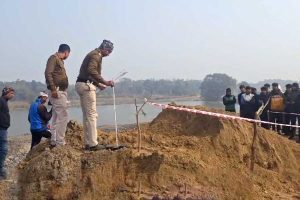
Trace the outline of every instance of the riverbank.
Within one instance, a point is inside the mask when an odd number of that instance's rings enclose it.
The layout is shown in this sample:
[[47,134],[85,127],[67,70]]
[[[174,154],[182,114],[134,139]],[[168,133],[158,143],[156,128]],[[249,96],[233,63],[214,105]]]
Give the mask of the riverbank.
[[[176,101],[174,102],[189,101],[197,101],[201,100],[199,96],[162,96],[156,95],[149,98],[153,101],[160,102],[169,102]],[[144,102],[144,97],[123,96],[117,96],[116,99],[116,103],[117,105],[124,104],[133,104],[135,103],[135,99],[137,99],[137,103],[140,104]],[[28,109],[30,105],[30,103],[25,101],[11,101],[10,103],[9,101],[9,106],[10,110],[21,110]],[[110,96],[98,96],[97,99],[97,106],[106,105],[113,105],[113,98]],[[70,107],[80,107],[80,100],[78,99],[70,99]]]

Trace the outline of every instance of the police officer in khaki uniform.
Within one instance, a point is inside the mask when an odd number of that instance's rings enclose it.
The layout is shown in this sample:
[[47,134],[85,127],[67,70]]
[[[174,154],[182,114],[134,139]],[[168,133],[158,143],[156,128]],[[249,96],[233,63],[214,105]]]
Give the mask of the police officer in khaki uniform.
[[110,55],[113,50],[113,43],[108,40],[103,40],[102,44],[99,47],[87,54],[83,61],[81,66],[79,75],[76,82],[75,88],[80,97],[81,104],[83,116],[83,122],[85,141],[86,148],[92,151],[104,149],[105,147],[102,145],[98,144],[97,137],[97,121],[98,115],[96,109],[96,89],[99,88],[102,90],[107,86],[114,86],[113,80],[107,81],[103,78],[101,74],[102,62],[102,58]]
[[48,90],[49,88],[51,94],[49,99],[52,105],[53,113],[52,120],[51,135],[52,133],[51,140],[51,146],[61,145],[65,145],[65,136],[66,128],[68,120],[67,105],[67,98],[68,78],[66,72],[65,65],[64,67],[64,62],[68,57],[70,53],[70,47],[66,44],[61,44],[59,47],[58,52],[53,55],[51,55],[47,62],[45,73],[45,77]]

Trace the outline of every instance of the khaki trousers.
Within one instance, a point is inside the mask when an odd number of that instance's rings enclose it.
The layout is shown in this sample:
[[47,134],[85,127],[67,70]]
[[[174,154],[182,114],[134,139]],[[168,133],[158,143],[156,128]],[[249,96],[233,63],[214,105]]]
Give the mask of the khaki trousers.
[[83,126],[84,130],[85,144],[89,146],[90,147],[94,146],[98,144],[97,137],[97,121],[98,115],[96,109],[96,86],[90,83],[87,83],[77,82],[75,86],[76,90],[80,97],[81,106],[83,115]]
[[57,91],[58,95],[58,98],[54,98],[50,95],[49,99],[52,105],[52,114],[51,139],[51,144],[54,145],[64,145],[66,144],[65,139],[65,134],[68,121],[67,102],[67,92],[65,91]]

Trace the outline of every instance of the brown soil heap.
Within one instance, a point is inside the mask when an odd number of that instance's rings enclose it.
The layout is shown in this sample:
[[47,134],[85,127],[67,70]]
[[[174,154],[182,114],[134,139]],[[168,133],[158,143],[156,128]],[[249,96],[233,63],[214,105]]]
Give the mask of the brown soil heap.
[[[253,140],[253,125],[246,122],[231,120],[224,120],[213,117],[166,109],[162,112],[151,123],[142,125],[143,141],[143,148],[141,153],[137,153],[137,130],[124,131],[119,134],[119,138],[122,144],[127,144],[128,148],[116,151],[105,150],[96,152],[88,152],[83,150],[83,134],[82,127],[73,121],[69,123],[66,136],[67,140],[67,146],[50,149],[47,142],[42,143],[33,150],[19,167],[19,199],[73,199],[88,200],[92,199],[107,200],[117,199],[121,200],[138,199],[139,192],[141,199],[160,199],[159,197],[171,199],[178,195],[177,199],[224,199],[299,199],[300,183],[300,145],[272,132],[259,127],[257,139],[255,143],[255,167],[253,173],[249,170],[251,151],[251,147]],[[98,131],[101,142],[108,143],[114,143],[114,134]]]

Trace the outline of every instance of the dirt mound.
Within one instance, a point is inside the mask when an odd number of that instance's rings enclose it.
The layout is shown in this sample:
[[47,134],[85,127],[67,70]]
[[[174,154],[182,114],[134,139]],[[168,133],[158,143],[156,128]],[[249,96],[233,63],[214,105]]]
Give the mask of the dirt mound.
[[[286,139],[273,132],[258,128],[258,135],[255,145],[255,165],[254,172],[250,172],[249,167],[253,134],[253,125],[246,122],[218,119],[213,117],[171,110],[167,109],[160,113],[153,122],[142,126],[143,138],[143,149],[141,153],[137,153],[137,135],[136,130],[125,130],[119,134],[120,143],[128,144],[128,148],[117,151],[109,151],[87,152],[83,150],[83,134],[81,125],[74,122],[69,123],[66,136],[67,140],[67,146],[50,149],[47,142],[42,143],[32,150],[20,167],[19,173],[20,199],[138,199],[139,193],[142,199],[160,198],[167,199],[175,198],[200,199],[296,199],[297,193],[300,189],[300,145]],[[98,131],[100,141],[106,143],[114,143],[114,134]]]

